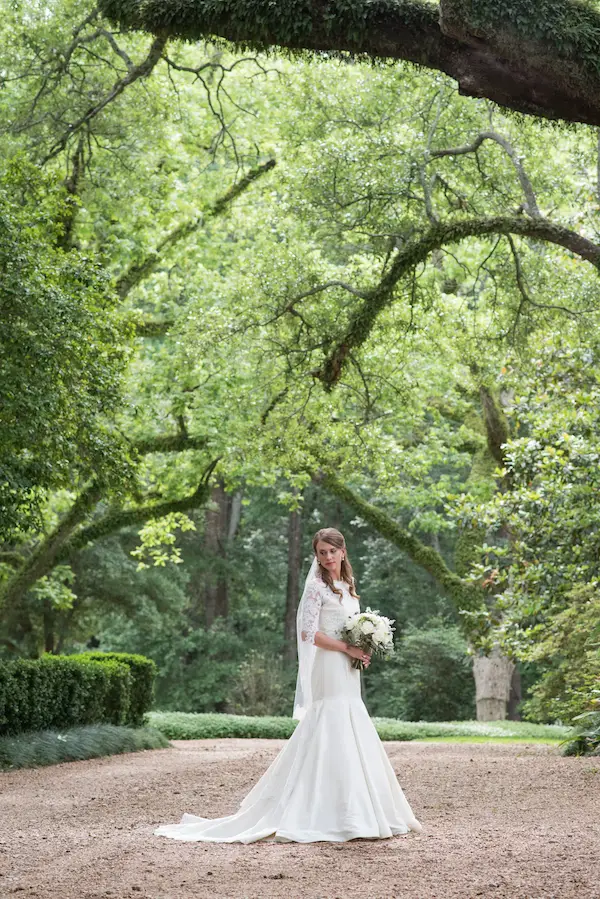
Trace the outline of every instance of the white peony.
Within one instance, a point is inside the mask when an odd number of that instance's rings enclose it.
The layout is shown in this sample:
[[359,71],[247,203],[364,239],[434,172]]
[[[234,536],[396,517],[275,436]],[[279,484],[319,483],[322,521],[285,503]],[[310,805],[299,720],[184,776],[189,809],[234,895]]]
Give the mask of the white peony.
[[387,624],[384,620],[380,620],[375,628],[374,633],[374,639],[376,643],[381,644],[386,643],[388,638],[389,632],[389,628]]

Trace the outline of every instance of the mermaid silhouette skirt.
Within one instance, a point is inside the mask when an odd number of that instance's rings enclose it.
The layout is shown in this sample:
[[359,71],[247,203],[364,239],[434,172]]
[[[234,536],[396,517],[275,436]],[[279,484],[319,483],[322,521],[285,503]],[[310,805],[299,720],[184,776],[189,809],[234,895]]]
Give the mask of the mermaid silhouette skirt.
[[182,841],[233,842],[248,843],[268,838],[278,841],[312,842],[317,841],[341,842],[358,838],[386,838],[422,829],[408,803],[361,697],[360,672],[352,668],[349,657],[343,653],[317,648],[312,674],[313,702],[285,745],[266,771],[243,800],[237,812],[223,818],[209,819],[185,813],[179,823],[162,825],[153,833]]

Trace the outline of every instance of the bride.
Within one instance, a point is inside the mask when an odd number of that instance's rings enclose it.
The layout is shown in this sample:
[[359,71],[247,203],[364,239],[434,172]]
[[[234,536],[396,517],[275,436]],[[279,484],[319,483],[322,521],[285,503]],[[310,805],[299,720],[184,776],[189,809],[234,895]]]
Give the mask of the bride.
[[370,655],[338,638],[347,617],[360,609],[343,535],[334,528],[319,529],[313,540],[314,556],[298,609],[297,626],[299,664],[293,717],[300,720],[292,736],[246,797],[235,814],[213,820],[185,813],[179,823],[160,826],[154,834],[184,841],[236,842],[249,843],[270,837],[277,841],[313,842],[318,841],[340,842],[358,838],[386,838],[422,829],[407,801],[361,697],[360,671],[351,666],[351,658],[361,659],[368,667]]

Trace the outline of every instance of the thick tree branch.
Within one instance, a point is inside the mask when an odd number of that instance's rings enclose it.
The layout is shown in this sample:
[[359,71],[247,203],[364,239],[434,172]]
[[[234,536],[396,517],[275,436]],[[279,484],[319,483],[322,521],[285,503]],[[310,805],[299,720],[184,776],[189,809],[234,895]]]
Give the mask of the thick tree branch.
[[402,277],[409,273],[435,250],[447,245],[459,242],[468,237],[495,234],[513,234],[557,245],[579,256],[600,271],[600,246],[575,232],[541,218],[509,217],[489,217],[468,219],[434,225],[425,233],[409,241],[398,252],[384,277],[376,287],[365,293],[365,299],[351,318],[346,332],[329,355],[321,369],[315,373],[329,389],[333,387],[340,377],[349,353],[366,341],[381,311],[391,304],[398,283]]
[[139,454],[144,455],[155,453],[159,453],[182,452],[188,450],[198,450],[205,449],[207,445],[207,439],[202,436],[192,436],[185,434],[178,434],[174,435],[162,435],[139,440],[133,444],[134,448]]
[[5,564],[15,568],[21,567],[26,560],[24,556],[15,551],[0,551],[0,564]]
[[[217,461],[208,466],[197,490],[189,496],[182,499],[166,501],[126,510],[113,510],[88,526],[77,530],[92,512],[102,496],[102,488],[95,482],[91,483],[75,501],[68,512],[48,537],[39,543],[29,557],[21,558],[17,566],[14,553],[6,554],[6,561],[14,565],[17,569],[0,594],[0,608],[9,606],[16,602],[42,577],[47,574],[62,560],[66,559],[78,547],[84,546],[97,535],[105,535],[126,526],[166,514],[171,511],[182,511],[202,505],[204,495],[208,490],[207,483]],[[160,436],[139,440],[131,446],[141,455],[153,453],[178,452],[191,449],[203,449],[207,446],[205,437],[179,434]]]
[[[253,182],[272,169],[276,164],[275,159],[271,159],[253,168],[242,178],[232,186],[206,210],[204,214],[179,225],[163,238],[159,243],[155,251],[148,254],[142,262],[127,269],[118,279],[116,285],[117,292],[122,299],[126,297],[129,292],[156,269],[166,251],[181,241],[186,239],[203,225],[207,219],[216,217],[223,213],[232,203],[239,196],[250,187]],[[160,326],[164,329],[165,323],[161,321]],[[143,329],[139,329],[137,333],[143,333]],[[147,336],[156,336],[154,333]]]
[[192,493],[185,497],[139,506],[129,509],[121,509],[111,510],[87,526],[79,530],[62,547],[57,557],[57,562],[66,561],[94,541],[100,539],[125,528],[142,524],[147,521],[163,517],[168,514],[175,512],[186,512],[200,507],[206,504],[210,498],[209,479],[218,460],[214,460],[205,472],[197,488]]
[[49,536],[38,545],[22,567],[7,582],[0,595],[0,607],[10,607],[22,597],[38,580],[49,572],[57,563],[58,554],[64,544],[93,508],[101,497],[101,488],[95,481],[79,496],[67,514],[59,523]]
[[83,130],[79,136],[72,160],[72,166],[70,174],[64,179],[64,184],[69,196],[69,200],[65,207],[65,212],[63,216],[63,231],[58,243],[61,248],[67,250],[71,249],[73,244],[74,229],[78,208],[77,198],[80,190],[80,185],[85,169],[85,145],[86,135]]
[[488,387],[480,385],[479,392],[483,414],[483,418],[486,432],[488,449],[491,455],[498,464],[503,465],[505,461],[503,447],[508,440],[509,436],[508,424],[499,406]]
[[352,4],[342,0],[304,0],[280,0],[276,3],[254,0],[100,0],[101,11],[120,26],[157,33],[163,30],[171,36],[195,41],[217,36],[245,48],[265,49],[273,45],[297,51],[342,51],[370,57],[406,60],[428,68],[442,71],[457,80],[461,94],[488,98],[505,107],[548,118],[600,125],[600,77],[597,70],[600,57],[600,14],[589,6],[567,0],[543,0],[526,4],[518,0],[440,0],[439,4],[422,0],[356,0]]
[[452,599],[458,611],[476,612],[484,607],[484,593],[475,586],[465,581],[449,569],[441,555],[432,547],[425,544],[399,524],[385,512],[365,500],[343,483],[333,474],[326,472],[319,474],[316,478],[327,490],[341,499],[380,534],[407,555],[413,561],[432,576],[439,584],[445,588]]

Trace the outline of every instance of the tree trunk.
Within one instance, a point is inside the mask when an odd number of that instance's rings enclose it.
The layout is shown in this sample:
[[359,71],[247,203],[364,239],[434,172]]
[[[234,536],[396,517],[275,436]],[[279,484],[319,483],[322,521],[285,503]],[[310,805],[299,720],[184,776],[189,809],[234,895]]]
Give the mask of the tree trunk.
[[55,612],[49,599],[43,599],[43,618],[44,640],[44,651],[53,654],[55,650]]
[[208,577],[204,595],[205,625],[209,628],[217,617],[227,618],[229,610],[229,599],[227,577],[225,568],[226,564],[228,545],[235,535],[241,516],[241,504],[242,494],[238,493],[233,496],[227,494],[223,483],[220,479],[211,492],[211,505],[206,509],[205,524],[205,547],[208,556],[214,560],[213,572]]
[[302,557],[302,516],[301,509],[290,512],[288,520],[288,567],[285,617],[284,622],[284,662],[291,663],[296,659],[296,616],[299,599],[299,592]]
[[473,667],[476,689],[477,721],[488,721],[503,720],[507,718],[507,709],[510,696],[513,671],[515,667],[514,662],[502,655],[496,643],[489,656],[480,655],[474,656]]
[[520,670],[518,664],[515,664],[511,680],[511,687],[508,708],[508,720],[521,721],[521,716],[518,711],[518,707],[522,699],[522,690]]

